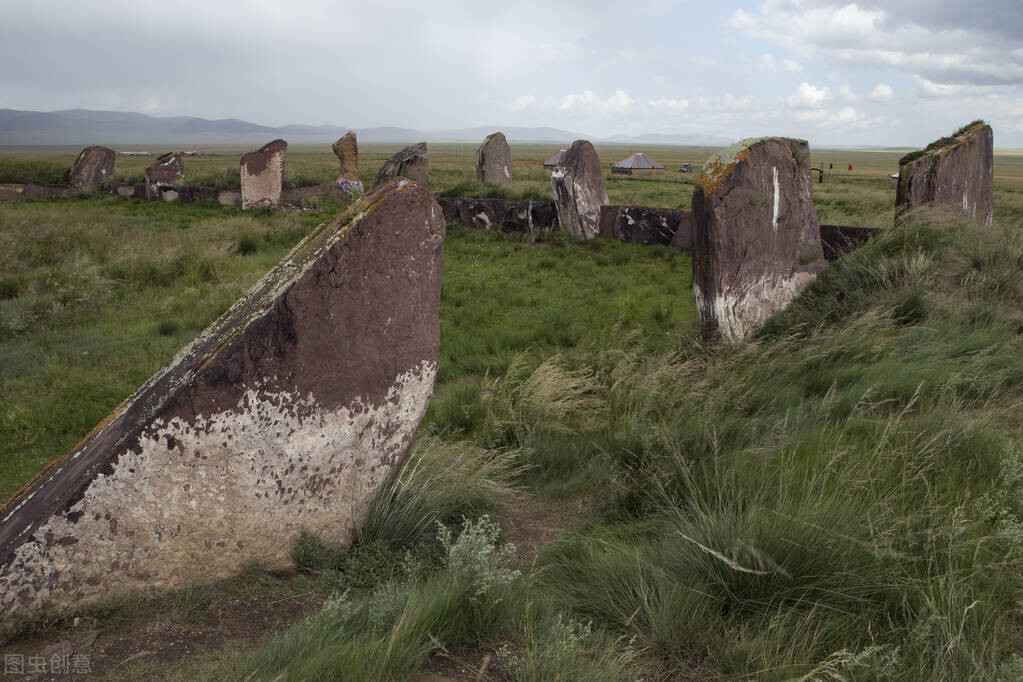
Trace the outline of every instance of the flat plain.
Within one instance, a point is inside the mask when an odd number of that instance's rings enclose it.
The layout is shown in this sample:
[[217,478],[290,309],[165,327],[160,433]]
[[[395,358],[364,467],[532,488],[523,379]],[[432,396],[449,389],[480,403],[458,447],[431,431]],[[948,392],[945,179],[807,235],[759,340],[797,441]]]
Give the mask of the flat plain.
[[[824,183],[813,185],[820,222],[886,228],[876,242],[830,266],[819,282],[747,347],[731,349],[699,342],[688,253],[598,239],[584,244],[557,234],[488,233],[449,223],[441,307],[442,357],[437,386],[412,459],[431,475],[403,482],[413,499],[385,489],[356,547],[343,553],[326,538],[304,538],[293,554],[303,571],[285,576],[252,571],[230,583],[197,584],[179,592],[82,614],[114,645],[96,667],[114,677],[404,679],[421,669],[456,676],[459,665],[497,679],[963,679],[1023,673],[1019,576],[1023,567],[1023,468],[1020,464],[1023,404],[1023,154],[995,150],[995,227],[978,231],[928,211],[893,229],[894,192],[888,177],[905,150],[817,150],[810,164],[825,169]],[[6,496],[70,447],[238,297],[306,233],[342,206],[324,203],[320,213],[283,214],[202,204],[186,205],[96,198],[0,202],[0,496]],[[473,144],[431,144],[431,186],[438,194],[548,199],[553,197],[544,161],[558,145],[512,145],[514,184],[501,189],[475,183]],[[663,176],[630,178],[607,175],[610,202],[687,209],[707,148],[598,146],[604,166],[642,150],[666,166]],[[245,632],[239,645],[218,636],[214,615],[240,591],[266,614],[299,594],[307,606],[288,615],[296,627],[270,640],[268,631]],[[0,181],[59,181],[78,149],[0,150]],[[132,629],[155,617],[170,639],[190,627],[210,634],[208,649],[148,660]],[[329,183],[338,163],[326,146],[290,150],[285,182],[293,186]],[[238,155],[186,158],[188,184],[238,187]],[[69,621],[54,617],[26,624],[6,650],[63,637]],[[364,145],[359,175],[367,186],[397,145]],[[137,182],[151,157],[121,157],[114,179]],[[492,517],[529,555],[515,554],[506,568]],[[521,535],[532,518],[550,519],[548,532]],[[409,518],[437,520],[426,533],[408,533]]]

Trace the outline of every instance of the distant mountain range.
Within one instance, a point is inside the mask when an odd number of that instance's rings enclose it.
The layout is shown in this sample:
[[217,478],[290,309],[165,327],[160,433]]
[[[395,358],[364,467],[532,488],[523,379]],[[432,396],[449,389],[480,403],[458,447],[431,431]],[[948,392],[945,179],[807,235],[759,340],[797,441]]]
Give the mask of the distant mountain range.
[[[331,143],[352,128],[342,126],[289,125],[273,127],[236,119],[209,120],[197,117],[155,117],[133,112],[97,111],[78,109],[47,112],[0,109],[0,145],[42,146],[47,145],[173,145],[178,146],[260,144],[281,137],[295,144]],[[361,143],[396,143],[426,140],[433,142],[475,142],[500,129],[511,142],[568,143],[577,139],[588,139],[596,143],[696,146],[728,146],[732,141],[726,138],[696,134],[686,135],[646,134],[634,137],[619,135],[604,139],[549,127],[504,127],[495,125],[461,129],[427,131],[394,127],[355,128]]]

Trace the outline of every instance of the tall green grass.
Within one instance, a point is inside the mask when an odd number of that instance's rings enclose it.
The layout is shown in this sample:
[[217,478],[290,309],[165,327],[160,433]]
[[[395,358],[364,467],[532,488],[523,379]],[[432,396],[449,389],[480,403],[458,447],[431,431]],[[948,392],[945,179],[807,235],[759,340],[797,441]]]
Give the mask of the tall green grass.
[[[609,521],[549,548],[542,561],[542,581],[568,610],[649,646],[678,675],[714,674],[762,679],[817,678],[969,679],[997,675],[1019,650],[1021,541],[1019,414],[1023,405],[1019,312],[1023,307],[1023,242],[1017,229],[983,232],[927,212],[834,265],[754,342],[738,348],[680,345],[676,353],[650,360],[626,346],[596,358],[604,394],[616,407],[614,420],[627,432],[608,452],[619,468],[619,500],[609,508]],[[1002,314],[976,314],[975,307],[997,301]]]

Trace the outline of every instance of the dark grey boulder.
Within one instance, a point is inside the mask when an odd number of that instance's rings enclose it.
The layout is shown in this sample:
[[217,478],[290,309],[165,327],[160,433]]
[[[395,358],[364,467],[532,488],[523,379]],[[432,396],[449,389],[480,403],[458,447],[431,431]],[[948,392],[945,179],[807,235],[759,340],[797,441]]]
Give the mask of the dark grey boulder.
[[598,156],[591,143],[585,140],[577,140],[569,148],[561,165],[554,168],[551,176],[560,227],[569,233],[584,239],[591,239],[599,233],[600,225],[600,208],[608,203],[605,179]]
[[972,218],[979,224],[991,224],[993,217],[993,131],[988,125],[979,122],[960,129],[952,136],[938,141],[921,152],[908,155],[900,165],[896,199],[896,217],[915,207],[930,204],[950,207]]
[[820,237],[820,229],[812,201],[812,184],[807,170],[810,154],[805,140],[786,138],[747,139],[708,159],[692,198],[694,229],[693,285],[703,336],[740,342],[758,329],[776,311],[784,308],[808,286],[825,266]]
[[476,176],[478,182],[494,184],[510,184],[512,180],[511,165],[511,151],[505,136],[500,132],[496,132],[484,139],[477,151]]

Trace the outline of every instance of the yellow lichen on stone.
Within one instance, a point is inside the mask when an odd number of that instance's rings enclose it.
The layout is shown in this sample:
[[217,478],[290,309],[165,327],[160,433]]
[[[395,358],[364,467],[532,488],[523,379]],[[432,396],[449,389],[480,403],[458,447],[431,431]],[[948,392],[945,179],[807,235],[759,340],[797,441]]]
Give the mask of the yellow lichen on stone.
[[711,195],[731,172],[738,163],[748,158],[752,145],[770,138],[761,137],[759,138],[747,138],[740,141],[728,148],[709,158],[705,164],[697,184],[703,189],[705,195]]

